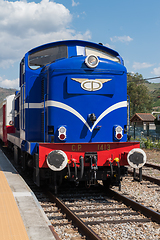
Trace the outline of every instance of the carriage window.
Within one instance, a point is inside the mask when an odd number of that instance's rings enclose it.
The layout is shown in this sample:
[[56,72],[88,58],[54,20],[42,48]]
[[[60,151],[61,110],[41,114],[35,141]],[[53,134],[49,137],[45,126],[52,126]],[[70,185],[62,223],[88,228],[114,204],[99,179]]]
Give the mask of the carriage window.
[[120,63],[120,59],[118,57],[106,52],[99,50],[100,49],[86,47],[86,56],[91,55],[89,54],[93,54],[101,58],[104,58],[115,62]]
[[55,46],[57,47],[48,48],[34,53],[29,55],[29,67],[32,69],[36,69],[43,66],[55,61],[56,60],[62,58],[67,58],[67,46]]

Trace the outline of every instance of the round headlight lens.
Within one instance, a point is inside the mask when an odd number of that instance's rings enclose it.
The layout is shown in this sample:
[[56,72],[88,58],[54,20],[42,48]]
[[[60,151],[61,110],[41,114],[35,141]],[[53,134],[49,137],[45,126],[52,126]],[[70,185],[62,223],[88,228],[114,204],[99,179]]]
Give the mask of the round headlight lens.
[[61,133],[65,133],[66,132],[66,128],[65,127],[61,127],[57,130]]
[[122,132],[122,129],[119,125],[116,129],[117,132]]
[[96,55],[90,54],[92,55],[88,55],[85,60],[86,65],[91,68],[94,68],[98,65],[99,61],[98,57]]

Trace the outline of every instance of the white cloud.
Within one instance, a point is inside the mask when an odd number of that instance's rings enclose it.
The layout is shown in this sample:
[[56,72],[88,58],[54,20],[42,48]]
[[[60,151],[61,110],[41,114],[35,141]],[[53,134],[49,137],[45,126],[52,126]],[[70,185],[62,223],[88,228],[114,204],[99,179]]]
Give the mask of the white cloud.
[[0,20],[0,31],[8,32],[13,35],[17,35],[25,37],[34,33],[35,31],[39,33],[51,32],[55,32],[59,29],[65,28],[71,21],[72,17],[68,9],[64,6],[48,0],[43,0],[39,3],[31,2],[29,3],[20,1],[12,2],[1,0],[0,3],[0,13],[1,11]]
[[152,73],[155,75],[160,75],[160,67],[156,68],[154,68]]
[[0,0],[0,54],[0,67],[6,68],[12,65],[15,61],[19,61],[27,51],[39,45],[49,42],[57,41],[65,39],[83,39],[87,40],[91,38],[91,35],[89,31],[83,33],[77,32],[69,27],[72,21],[72,16],[70,12],[64,5],[56,3],[53,1],[47,0],[43,0],[39,3],[23,1],[10,1]]
[[119,42],[117,41],[124,42],[129,42],[133,40],[131,37],[127,36],[114,36],[114,37],[109,39],[113,42]]
[[107,43],[103,45],[107,47],[113,49],[114,49],[114,46]]
[[154,64],[147,63],[145,62],[142,63],[136,62],[133,63],[133,68],[136,70],[147,68],[152,67]]
[[76,3],[74,0],[72,0],[72,6],[75,6],[79,5],[79,2]]
[[0,77],[0,87],[5,88],[12,88],[19,89],[19,79],[18,78],[14,80],[2,79],[4,78]]

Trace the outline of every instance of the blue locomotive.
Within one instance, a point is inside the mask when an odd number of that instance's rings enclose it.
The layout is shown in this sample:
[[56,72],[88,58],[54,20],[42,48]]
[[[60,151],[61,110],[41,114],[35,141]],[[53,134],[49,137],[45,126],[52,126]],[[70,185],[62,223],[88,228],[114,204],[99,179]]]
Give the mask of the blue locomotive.
[[94,184],[98,180],[102,180],[105,185],[120,185],[121,177],[126,174],[127,170],[125,166],[129,161],[134,162],[135,156],[138,160],[138,164],[145,161],[145,155],[139,148],[139,142],[127,142],[127,72],[121,57],[117,52],[100,44],[84,41],[72,40],[49,43],[35,48],[26,53],[20,64],[20,91],[16,93],[12,99],[14,103],[14,110],[10,122],[14,128],[12,132],[6,132],[7,145],[13,145],[14,151],[15,161],[18,161],[20,154],[22,167],[25,169],[29,166],[33,169],[34,182],[39,185],[45,181],[51,181],[56,191],[58,186],[65,179],[69,181],[73,181],[77,184],[82,181],[89,185]]

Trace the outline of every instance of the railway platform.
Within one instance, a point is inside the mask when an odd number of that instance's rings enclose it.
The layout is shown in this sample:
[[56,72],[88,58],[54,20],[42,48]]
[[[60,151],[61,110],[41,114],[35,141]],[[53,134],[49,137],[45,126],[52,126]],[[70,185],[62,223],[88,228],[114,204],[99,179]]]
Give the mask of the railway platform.
[[3,240],[53,240],[57,239],[53,235],[51,229],[50,223],[48,219],[45,215],[34,194],[14,168],[2,151],[0,149],[0,239]]

